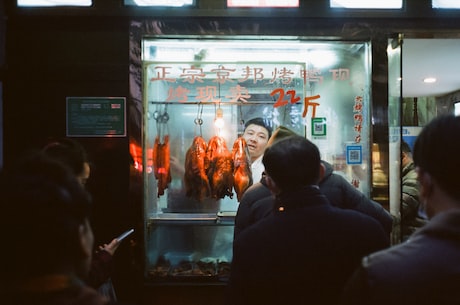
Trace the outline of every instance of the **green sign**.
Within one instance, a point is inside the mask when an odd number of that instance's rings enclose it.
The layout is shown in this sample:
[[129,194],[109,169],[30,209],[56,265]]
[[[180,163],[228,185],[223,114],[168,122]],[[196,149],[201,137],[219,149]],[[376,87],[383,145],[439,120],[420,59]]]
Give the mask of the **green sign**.
[[313,137],[325,137],[327,132],[326,118],[312,118],[311,123],[311,133]]
[[74,137],[121,137],[126,136],[126,99],[123,97],[68,97],[67,100],[66,122],[67,126],[67,136]]

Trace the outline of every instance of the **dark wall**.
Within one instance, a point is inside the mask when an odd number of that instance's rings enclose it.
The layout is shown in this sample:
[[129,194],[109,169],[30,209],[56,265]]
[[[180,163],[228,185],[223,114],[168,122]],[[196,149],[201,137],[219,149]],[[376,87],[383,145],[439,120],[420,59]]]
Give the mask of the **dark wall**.
[[[5,164],[10,163],[24,152],[42,146],[48,139],[66,137],[66,97],[72,96],[85,97],[127,97],[129,92],[128,75],[128,22],[119,18],[53,17],[35,17],[12,17],[8,22],[6,42],[7,66],[4,84],[4,154]],[[109,242],[121,232],[134,225],[137,212],[141,207],[132,207],[129,195],[129,177],[130,161],[128,145],[128,137],[114,138],[101,137],[97,138],[75,138],[85,146],[92,162],[92,171],[88,187],[94,199],[94,208],[93,227],[98,244]],[[116,255],[117,260],[127,261],[130,250],[127,243],[121,246]],[[125,270],[126,264],[120,263],[121,267],[116,270]]]

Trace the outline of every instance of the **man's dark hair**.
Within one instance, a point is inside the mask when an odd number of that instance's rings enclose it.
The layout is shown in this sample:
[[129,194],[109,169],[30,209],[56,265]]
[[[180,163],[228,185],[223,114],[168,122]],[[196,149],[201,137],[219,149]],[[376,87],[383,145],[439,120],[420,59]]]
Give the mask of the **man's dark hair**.
[[427,125],[421,131],[416,140],[414,147],[414,164],[431,175],[438,183],[440,187],[448,194],[455,199],[460,200],[460,189],[458,185],[458,181],[454,178],[455,173],[460,172],[460,117],[449,115],[435,118]]
[[2,205],[2,221],[0,221],[0,238],[7,247],[6,251],[1,251],[0,258],[2,262],[2,280],[13,281],[24,277],[45,274],[55,272],[64,266],[74,264],[81,255],[81,250],[79,246],[79,228],[90,217],[91,203],[89,194],[85,191],[69,168],[64,164],[47,156],[42,151],[22,157],[18,163],[8,169],[4,168],[0,174],[0,201]]
[[309,185],[315,185],[319,182],[320,158],[320,153],[316,145],[302,136],[293,135],[276,142],[271,146],[266,149],[262,161],[265,167],[266,173],[272,178],[279,188],[284,191],[297,189]]
[[47,155],[55,159],[60,161],[69,166],[75,175],[79,175],[83,172],[85,163],[89,163],[88,158],[86,151],[82,145],[76,141],[68,138],[64,138],[56,141],[52,141],[43,148],[43,152]]
[[408,143],[404,141],[401,141],[401,152],[406,153],[407,153],[411,154],[412,152],[412,151]]
[[256,117],[256,118],[251,119],[245,123],[245,129],[250,125],[256,125],[260,126],[264,128],[268,131],[268,138],[270,138],[272,133],[272,129],[268,123],[264,119],[260,117]]

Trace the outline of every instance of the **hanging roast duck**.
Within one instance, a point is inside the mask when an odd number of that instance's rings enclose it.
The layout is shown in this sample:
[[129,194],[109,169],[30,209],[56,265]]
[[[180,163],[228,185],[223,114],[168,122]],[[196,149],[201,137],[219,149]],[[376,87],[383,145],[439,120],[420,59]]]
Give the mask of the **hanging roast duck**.
[[163,138],[163,143],[160,142],[160,136],[157,136],[155,139],[152,155],[154,175],[157,180],[158,189],[157,198],[164,194],[165,189],[168,188],[168,184],[171,182],[170,161],[170,152],[169,135],[165,135]]
[[218,199],[223,198],[226,196],[233,198],[233,163],[232,154],[227,147],[224,138],[219,136],[215,136],[210,139],[208,144],[205,162],[208,177],[211,189],[211,196]]
[[186,196],[196,199],[200,201],[206,197],[210,196],[211,192],[209,181],[206,171],[205,162],[207,150],[207,142],[200,136],[196,136],[193,141],[192,144],[186,153],[185,162],[185,169],[184,180],[186,191]]
[[251,168],[250,163],[251,163],[247,143],[243,137],[238,137],[235,141],[233,146],[232,153],[232,157],[234,166],[233,175],[233,184],[237,197],[238,201],[240,201],[243,194],[249,186],[253,185]]

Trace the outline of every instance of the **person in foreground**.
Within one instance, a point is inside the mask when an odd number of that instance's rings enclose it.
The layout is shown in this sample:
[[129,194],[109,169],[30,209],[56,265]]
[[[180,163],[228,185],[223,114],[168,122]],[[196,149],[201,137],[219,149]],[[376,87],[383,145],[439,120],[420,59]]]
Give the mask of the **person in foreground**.
[[300,136],[291,136],[275,143],[266,149],[263,159],[266,175],[266,184],[276,196],[274,212],[241,232],[233,245],[233,257],[227,293],[227,304],[262,304],[266,305],[277,304],[289,304],[292,300],[297,304],[335,304],[338,300],[344,284],[365,255],[389,246],[389,238],[379,223],[374,219],[356,211],[340,209],[331,205],[326,197],[321,193],[317,184],[320,178],[321,162],[318,148],[310,141]]
[[342,300],[342,304],[377,304],[431,305],[460,304],[460,191],[458,180],[451,174],[460,171],[460,140],[460,117],[450,116],[443,116],[434,119],[419,133],[414,146],[414,161],[420,185],[420,199],[430,221],[410,236],[407,241],[391,248],[370,255],[364,258],[361,265],[347,285]]
[[[91,169],[89,158],[85,148],[78,142],[69,138],[64,138],[51,141],[42,148],[42,152],[46,155],[58,161],[62,162],[70,168],[72,172],[83,187],[85,187],[90,177]],[[99,290],[99,291],[113,300],[117,299],[116,294],[111,279],[111,275],[113,272],[113,256],[121,243],[115,238],[108,243],[98,246],[97,250],[93,253],[93,257],[91,267],[88,276],[85,280],[90,286]]]
[[86,285],[83,281],[90,269],[93,250],[94,237],[89,221],[91,209],[91,198],[69,169],[62,163],[52,159],[42,153],[35,153],[25,157],[12,167],[3,169],[0,175],[0,200],[2,207],[2,220],[0,224],[0,237],[6,248],[0,252],[2,264],[0,290],[2,305],[63,305],[67,304],[82,305],[90,305],[109,304],[109,299],[102,296],[94,289]]
[[[331,204],[337,207],[347,209],[352,209],[370,216],[378,220],[388,235],[392,232],[393,218],[390,213],[383,208],[379,203],[368,198],[344,178],[333,171],[332,165],[322,159],[321,164],[324,169],[323,174],[319,181],[318,185],[322,193],[326,195]],[[267,187],[264,177],[259,182],[254,184],[246,190],[239,205],[235,219],[234,237],[236,238],[244,229],[271,213],[272,213],[275,198]],[[267,148],[277,141],[290,136],[297,135],[295,132],[283,126],[279,126],[273,133],[267,145]]]

